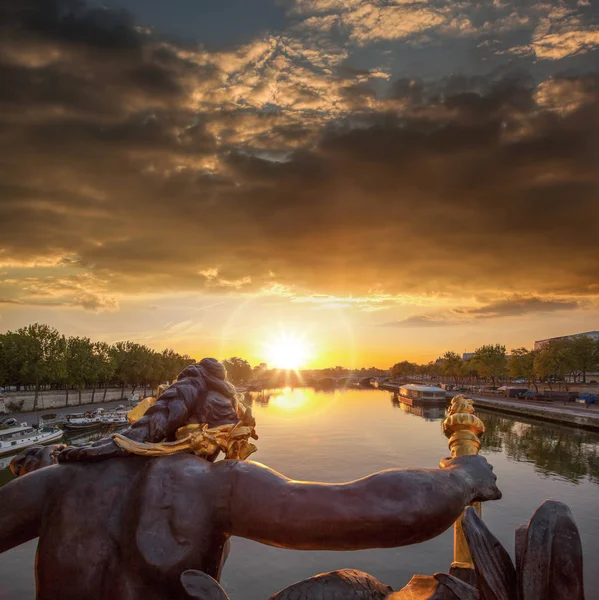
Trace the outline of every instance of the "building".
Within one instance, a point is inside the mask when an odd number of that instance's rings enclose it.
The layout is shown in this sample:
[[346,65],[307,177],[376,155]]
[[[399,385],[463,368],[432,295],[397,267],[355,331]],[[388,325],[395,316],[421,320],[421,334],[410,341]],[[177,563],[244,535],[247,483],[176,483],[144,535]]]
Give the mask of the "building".
[[599,331],[590,331],[581,333],[563,336],[556,337],[540,340],[534,342],[534,349],[536,350],[541,349],[545,345],[550,342],[558,340],[574,339],[585,336],[595,340],[599,339]]

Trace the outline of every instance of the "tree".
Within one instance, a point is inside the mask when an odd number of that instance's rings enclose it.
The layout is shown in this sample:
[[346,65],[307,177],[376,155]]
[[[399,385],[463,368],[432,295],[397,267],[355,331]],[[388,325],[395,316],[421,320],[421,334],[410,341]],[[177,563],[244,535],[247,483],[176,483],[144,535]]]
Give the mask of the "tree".
[[573,372],[573,358],[571,350],[570,340],[564,339],[559,340],[554,340],[545,344],[537,354],[534,360],[534,370],[540,377],[548,381],[550,388],[553,379],[565,382],[566,391],[568,389],[567,374]]
[[34,405],[32,409],[36,410],[40,388],[44,384],[59,381],[65,377],[65,354],[66,340],[57,330],[48,326],[36,323],[20,329],[16,333],[19,338],[15,340],[17,353],[16,360],[20,361],[22,382],[34,386],[35,390]]
[[161,365],[160,382],[173,382],[179,373],[187,366],[196,362],[193,358],[187,355],[181,355],[170,349],[165,349],[161,354]]
[[144,385],[144,398],[146,395],[147,386],[149,385],[152,395],[154,391],[162,381],[162,354],[148,348],[149,351],[144,363],[143,373]]
[[110,345],[104,342],[95,342],[93,345],[92,360],[92,381],[93,385],[92,400],[92,404],[94,401],[97,384],[103,385],[104,389],[103,401],[105,400],[108,384],[113,378],[115,374],[115,365],[113,361],[113,357]]
[[192,357],[167,350],[159,353],[148,347],[128,341],[118,342],[112,346],[104,342],[92,342],[89,338],[81,337],[66,338],[53,328],[37,323],[10,333],[0,334],[0,385],[34,387],[35,391],[34,409],[37,408],[38,395],[43,386],[66,386],[67,400],[70,387],[77,387],[80,404],[82,388],[93,386],[92,401],[94,401],[97,385],[104,386],[104,400],[107,386],[117,381],[124,391],[125,386],[132,386],[132,394],[138,385],[149,385],[154,387],[159,383],[173,380],[187,366],[196,362]]
[[535,388],[538,393],[538,387],[536,383],[535,360],[537,352],[533,350],[529,350],[524,347],[519,347],[521,348],[512,349],[508,361],[507,368],[509,376],[513,379],[525,379],[530,386],[531,382],[535,387]]
[[68,404],[68,391],[70,386],[75,386],[78,393],[78,404],[81,405],[81,393],[86,384],[92,382],[94,365],[93,358],[93,344],[89,338],[79,337],[69,337],[66,341],[66,372],[67,394],[67,406]]
[[421,369],[422,374],[427,376],[429,379],[438,378],[442,371],[441,366],[434,361],[432,361],[427,364],[422,366]]
[[478,370],[477,372],[476,364],[472,362],[469,358],[468,360],[462,360],[462,376],[471,380],[474,378],[478,381],[479,375]]
[[22,336],[12,332],[8,332],[5,334],[0,335],[0,386],[18,386],[22,381],[22,350],[20,347],[22,344]]
[[572,357],[572,366],[574,370],[582,376],[582,382],[586,384],[586,376],[589,371],[592,371],[599,366],[599,340],[594,340],[587,336],[582,336],[569,340],[569,347]]
[[144,363],[148,355],[147,351],[148,349],[136,343],[129,341],[115,343],[112,347],[112,354],[115,367],[115,375],[120,384],[124,394],[125,387],[132,387],[131,394],[133,394],[138,384],[143,382],[143,375]]
[[263,362],[253,368],[252,371],[252,379],[255,380],[263,378],[266,375],[268,371],[268,367],[266,363]]
[[448,350],[442,357],[441,371],[446,376],[454,378],[456,384],[458,383],[459,379],[463,372],[462,359],[457,353]]
[[403,377],[415,374],[418,370],[418,365],[417,365],[406,360],[400,362],[393,365],[390,370],[391,377],[398,378]]
[[252,374],[252,368],[248,361],[245,360],[238,357],[232,357],[223,361],[225,367],[229,378],[234,384],[238,384],[249,379]]
[[480,376],[486,378],[491,378],[494,388],[496,384],[496,379],[499,379],[505,375],[507,364],[506,351],[505,346],[497,344],[495,345],[484,345],[474,351],[474,355],[471,360],[472,364],[476,369]]

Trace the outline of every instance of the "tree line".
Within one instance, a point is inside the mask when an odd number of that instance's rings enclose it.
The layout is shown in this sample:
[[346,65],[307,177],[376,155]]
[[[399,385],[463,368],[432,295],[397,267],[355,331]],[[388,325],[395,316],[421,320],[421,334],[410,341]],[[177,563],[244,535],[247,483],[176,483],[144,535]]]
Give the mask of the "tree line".
[[491,381],[494,387],[498,381],[508,378],[524,380],[538,390],[537,382],[546,382],[551,389],[553,383],[564,383],[567,390],[569,383],[586,382],[588,373],[599,370],[599,341],[585,335],[570,339],[558,339],[547,342],[541,348],[534,350],[523,347],[512,349],[508,356],[505,346],[497,344],[484,345],[477,349],[470,358],[464,358],[452,351],[445,352],[439,360],[425,364],[419,364],[408,361],[402,361],[391,366],[391,376],[402,377],[418,375],[430,378],[446,377],[458,384],[467,381]]
[[142,344],[126,341],[110,344],[76,336],[66,337],[50,326],[37,323],[0,335],[0,386],[6,388],[27,389],[35,392],[34,411],[37,407],[39,393],[48,390],[65,390],[68,405],[68,393],[73,390],[77,393],[81,405],[81,392],[85,389],[92,389],[92,403],[98,388],[104,388],[104,398],[107,387],[116,386],[132,388],[132,393],[140,387],[154,389],[162,382],[172,381],[184,367],[196,361],[189,356],[179,354],[169,349],[158,352]]
[[329,378],[350,378],[381,377],[388,376],[389,372],[375,367],[356,369],[350,369],[340,366],[318,369],[302,369],[300,373],[273,368],[269,368],[267,364],[263,362],[253,367],[244,358],[232,357],[223,361],[229,378],[234,384],[259,382],[266,387],[272,386],[277,388],[281,385],[296,384],[298,385],[314,379]]

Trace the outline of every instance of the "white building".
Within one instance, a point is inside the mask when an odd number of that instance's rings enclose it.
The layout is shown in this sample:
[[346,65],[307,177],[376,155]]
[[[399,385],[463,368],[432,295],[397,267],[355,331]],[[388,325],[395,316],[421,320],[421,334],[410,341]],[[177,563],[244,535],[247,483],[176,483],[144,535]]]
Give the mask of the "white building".
[[581,333],[564,336],[555,337],[536,341],[534,343],[534,349],[537,350],[541,348],[546,344],[552,341],[559,340],[569,339],[573,339],[581,337],[588,337],[595,340],[599,339],[599,331],[590,331]]

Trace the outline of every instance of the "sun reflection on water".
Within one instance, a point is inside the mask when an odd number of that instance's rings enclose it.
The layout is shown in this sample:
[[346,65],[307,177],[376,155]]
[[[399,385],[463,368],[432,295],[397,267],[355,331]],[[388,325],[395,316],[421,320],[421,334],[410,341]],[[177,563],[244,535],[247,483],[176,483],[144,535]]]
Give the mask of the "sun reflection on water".
[[294,388],[286,387],[279,393],[273,394],[270,400],[270,406],[287,411],[291,411],[295,412],[308,410],[309,408],[315,404],[315,394],[313,389],[303,388]]

